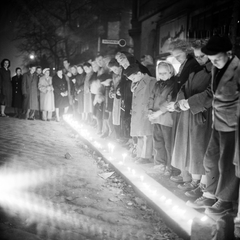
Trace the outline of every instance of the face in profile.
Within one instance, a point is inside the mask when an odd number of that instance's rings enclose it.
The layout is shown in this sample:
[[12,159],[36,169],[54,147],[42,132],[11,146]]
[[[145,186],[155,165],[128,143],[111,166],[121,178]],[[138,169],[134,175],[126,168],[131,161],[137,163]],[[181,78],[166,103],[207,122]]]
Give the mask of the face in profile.
[[63,63],[63,65],[65,69],[69,69],[70,63],[66,60],[64,60]]
[[76,75],[77,73],[77,69],[75,67],[71,67],[70,70],[70,72],[73,74],[71,75]]
[[117,57],[115,57],[119,64],[125,69],[127,69],[130,64],[126,56],[124,55],[126,54],[120,53],[115,56]]
[[187,56],[186,52],[182,51],[184,50],[178,49],[176,49],[172,51],[172,55],[178,62],[182,64],[185,60],[186,60]]
[[62,78],[63,74],[63,71],[62,70],[58,70],[57,73],[58,77]]
[[103,61],[103,57],[102,56],[99,56],[96,58],[96,62],[99,67],[103,67],[104,63]]
[[78,66],[77,69],[78,74],[82,74],[84,70],[83,69],[81,66]]
[[201,49],[194,49],[194,54],[195,58],[198,62],[200,65],[205,65],[207,63],[208,59],[207,55],[206,55],[203,53],[202,53]]
[[94,61],[90,64],[92,64],[92,69],[94,72],[98,72],[99,68],[99,66],[96,61]]
[[210,56],[208,56],[209,60],[211,61],[213,65],[219,69],[222,69],[225,65],[227,62],[229,58],[228,54],[226,53],[218,53],[218,54]]
[[111,71],[116,74],[119,75],[121,71],[121,67],[114,66],[110,68]]
[[83,67],[85,72],[88,73],[90,73],[92,70],[92,68],[87,66],[85,66]]
[[131,74],[128,78],[130,80],[135,83],[140,81],[142,78],[142,76],[140,72],[136,72],[138,73]]

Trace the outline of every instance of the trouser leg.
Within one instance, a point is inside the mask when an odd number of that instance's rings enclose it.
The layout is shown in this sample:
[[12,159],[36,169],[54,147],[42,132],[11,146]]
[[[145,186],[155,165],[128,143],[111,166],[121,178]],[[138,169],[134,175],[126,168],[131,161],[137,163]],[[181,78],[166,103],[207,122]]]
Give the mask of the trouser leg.
[[160,124],[154,124],[153,138],[154,156],[154,164],[157,165],[162,164],[166,165],[167,163],[167,154],[166,152],[164,140],[162,131],[161,126]]
[[48,111],[47,114],[47,119],[50,120],[52,119],[52,111]]
[[233,132],[219,132],[220,142],[220,153],[218,165],[219,171],[219,178],[215,194],[218,199],[225,201],[235,201],[238,199],[238,195],[239,179],[236,177],[235,172],[235,167],[233,163],[234,158],[235,146],[235,137],[236,131],[231,131]]
[[207,195],[209,194],[213,196],[214,196],[216,191],[219,177],[218,160],[219,162],[220,153],[219,134],[214,128],[212,132],[205,156],[203,161],[206,175],[206,187],[205,191],[204,196],[208,197]]
[[46,121],[47,119],[47,115],[46,111],[42,111],[42,120]]
[[166,156],[166,164],[169,168],[171,165],[171,146],[172,142],[171,144],[172,127],[165,126],[161,125],[163,140],[164,138],[164,144]]

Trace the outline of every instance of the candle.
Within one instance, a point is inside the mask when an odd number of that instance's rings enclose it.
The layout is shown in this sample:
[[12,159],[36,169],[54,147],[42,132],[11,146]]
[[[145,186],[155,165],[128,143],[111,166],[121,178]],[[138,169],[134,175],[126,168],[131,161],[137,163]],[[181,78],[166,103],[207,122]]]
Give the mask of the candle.
[[122,155],[123,161],[124,164],[125,162],[125,160],[127,156],[127,153],[123,153]]

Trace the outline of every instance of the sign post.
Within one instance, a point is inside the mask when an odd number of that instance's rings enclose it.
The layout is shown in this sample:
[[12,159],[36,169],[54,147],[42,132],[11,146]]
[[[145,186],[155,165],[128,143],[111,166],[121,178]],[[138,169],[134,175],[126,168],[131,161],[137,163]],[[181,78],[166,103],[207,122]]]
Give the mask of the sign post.
[[126,40],[124,39],[116,40],[106,39],[102,39],[102,44],[116,45],[120,45],[118,46],[122,47],[126,46]]

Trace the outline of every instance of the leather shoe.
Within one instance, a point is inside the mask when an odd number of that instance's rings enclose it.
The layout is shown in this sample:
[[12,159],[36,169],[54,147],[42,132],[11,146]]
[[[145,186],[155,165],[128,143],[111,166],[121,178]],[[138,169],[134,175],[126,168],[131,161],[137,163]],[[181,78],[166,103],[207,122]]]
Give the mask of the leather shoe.
[[178,188],[184,191],[187,191],[195,189],[198,187],[200,181],[192,181],[190,182],[185,182],[184,184],[180,184],[179,183]]
[[193,202],[191,201],[187,201],[186,204],[187,206],[197,209],[205,208],[213,206],[216,201],[217,200],[213,199],[207,198],[203,196],[197,199]]
[[182,176],[178,175],[176,176],[172,176],[171,175],[170,180],[177,183],[184,183]]
[[202,196],[203,192],[203,186],[202,188],[201,183],[198,187],[192,190],[185,192],[185,194],[187,197],[194,198],[198,198]]
[[135,163],[140,164],[146,164],[151,163],[149,159],[145,158],[137,158],[135,162],[134,160]]
[[209,207],[205,210],[205,214],[212,216],[222,216],[226,213],[233,210],[232,202],[228,202],[220,200],[218,200],[215,204],[210,207]]

